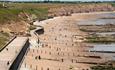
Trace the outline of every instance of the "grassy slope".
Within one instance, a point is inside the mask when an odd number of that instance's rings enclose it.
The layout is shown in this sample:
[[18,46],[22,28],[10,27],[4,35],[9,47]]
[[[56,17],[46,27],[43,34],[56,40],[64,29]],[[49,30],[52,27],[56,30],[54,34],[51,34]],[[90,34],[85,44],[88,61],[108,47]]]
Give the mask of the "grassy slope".
[[[4,9],[3,8],[1,9],[0,7],[0,21],[1,23],[6,21],[6,20],[10,21],[8,20],[17,20],[15,21],[19,20],[19,17],[17,17],[19,13],[20,15],[21,12],[25,12],[31,14],[36,14],[39,19],[43,19],[47,18],[48,12],[48,10],[51,8],[55,8],[53,9],[58,8],[59,8],[67,6],[75,6],[80,5],[78,6],[88,5],[95,4],[95,3],[84,3],[74,4],[70,3],[66,4],[67,3],[63,4],[65,3],[25,3],[27,4],[23,3],[7,3],[9,4],[5,4],[9,7]],[[115,3],[109,3],[113,5],[111,6],[115,6]],[[99,3],[96,3],[96,5],[97,4]]]
[[[47,18],[48,12],[48,6],[44,4],[43,5],[41,4],[27,3],[28,4],[22,3],[12,3],[8,4],[5,4],[9,7],[7,8],[0,8],[0,23],[4,23],[11,20],[18,21],[21,19],[17,16],[21,13],[26,13],[31,15],[34,14],[40,19],[44,19]],[[27,19],[26,17],[25,19]]]
[[[73,6],[80,5],[78,6],[88,5],[95,4],[95,3],[81,3],[77,4],[79,3],[75,4],[69,3],[68,4],[64,3],[66,4],[62,3],[25,3],[27,4],[23,3],[7,3],[9,4],[5,4],[7,5],[9,9],[5,8],[6,9],[1,9],[0,7],[0,22],[5,22],[7,20],[13,20],[11,19],[15,20],[19,20],[19,18],[17,17],[20,12],[25,12],[31,14],[36,14],[40,20],[41,19],[47,18],[48,12],[49,9],[52,8],[59,8],[67,6]],[[111,6],[115,6],[115,3],[109,3],[113,5]],[[97,3],[96,4],[100,4],[101,3]]]
[[6,33],[0,33],[0,49],[3,48],[3,47],[9,39],[9,35]]
[[18,20],[18,17],[17,16],[21,10],[13,9],[0,9],[0,22],[3,23],[4,23],[11,20],[16,20],[14,21]]
[[[17,4],[13,3],[15,4],[10,4],[6,5],[9,7],[7,8],[0,8],[0,25],[3,25],[11,21],[16,21],[16,22],[21,20],[23,19],[19,17],[19,14],[22,13],[31,14],[29,15],[35,14],[39,19],[43,19],[47,18],[48,10],[48,9],[44,7],[42,8],[36,8],[39,7],[33,4],[26,4],[28,5],[21,3],[23,4],[15,3]],[[0,49],[3,48],[3,47],[6,43],[7,42],[9,41],[9,37],[8,34],[0,32]],[[23,18],[26,19],[28,18]]]
[[12,8],[14,9],[0,9],[0,23],[4,23],[11,20],[18,21],[21,19],[18,17],[19,14],[24,12],[29,14],[33,14],[38,15],[36,16],[40,19],[48,17],[47,16],[47,9],[16,9]]

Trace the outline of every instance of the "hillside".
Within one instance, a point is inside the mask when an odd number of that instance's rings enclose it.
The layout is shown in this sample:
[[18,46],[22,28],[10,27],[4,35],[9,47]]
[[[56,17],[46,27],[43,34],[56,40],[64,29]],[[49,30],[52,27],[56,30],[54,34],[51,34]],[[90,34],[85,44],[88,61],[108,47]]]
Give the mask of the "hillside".
[[111,11],[115,10],[115,5],[114,3],[110,4],[112,3],[85,3],[75,4],[67,3],[69,4],[59,3],[5,3],[6,7],[2,7],[2,4],[0,4],[0,31],[2,31],[14,33],[19,34],[17,33],[21,34],[19,33],[23,34],[25,33],[29,30],[28,27],[31,26],[27,24],[30,23],[31,23],[36,20],[40,20],[47,19],[47,18],[56,16],[71,15],[73,13],[91,12],[104,11]]
[[47,10],[43,8],[44,9],[40,8],[42,9],[39,9],[35,8],[37,9],[32,8],[28,9],[30,8],[21,9],[23,8],[17,8],[17,9],[13,7],[9,7],[11,8],[1,8],[0,11],[0,31],[11,32],[16,32],[16,34],[20,32],[25,33],[28,29],[27,28],[29,27],[28,23],[31,23],[33,20],[38,19],[42,19],[46,18],[47,12]]
[[69,15],[73,13],[82,13],[87,12],[85,13],[94,12],[107,11],[111,11],[115,10],[114,4],[100,3],[90,3],[92,4],[88,3],[90,4],[75,4],[71,5],[69,4],[62,7],[52,8],[51,7],[49,11],[50,13],[49,14],[53,16],[60,16],[61,14],[61,16],[65,15]]

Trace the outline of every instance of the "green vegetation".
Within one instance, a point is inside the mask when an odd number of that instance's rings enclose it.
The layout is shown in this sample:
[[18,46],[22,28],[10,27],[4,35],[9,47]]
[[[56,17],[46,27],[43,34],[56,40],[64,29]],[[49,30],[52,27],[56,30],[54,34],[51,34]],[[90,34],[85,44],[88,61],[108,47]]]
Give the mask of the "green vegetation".
[[114,2],[110,4],[113,6],[115,6],[115,2]]
[[15,21],[19,19],[18,17],[17,17],[21,10],[15,9],[6,9],[2,8],[1,10],[0,8],[0,23],[4,23],[11,20],[15,20]]
[[[10,20],[17,21],[18,21],[22,18],[17,16],[21,13],[25,13],[24,12],[28,14],[28,15],[31,14],[31,15],[34,14],[40,19],[44,19],[47,18],[47,9],[13,9],[15,8],[11,9],[6,9],[4,8],[0,9],[0,23],[4,23],[10,21]],[[23,19],[27,19],[25,16]],[[23,17],[23,16],[22,15],[22,17]]]
[[6,23],[12,21],[19,21],[23,19],[23,20],[27,20],[27,18],[32,16],[33,14],[37,16],[37,19],[42,20],[42,19],[46,19],[48,14],[48,8],[46,7],[38,7],[40,6],[35,4],[31,3],[33,4],[30,4],[26,3],[28,4],[22,3],[13,3],[9,4],[4,4],[8,7],[4,8],[3,9],[2,4],[0,4],[0,24]]
[[[27,13],[30,17],[30,15],[35,14],[39,20],[47,19],[48,18],[48,14],[49,12],[47,12],[51,9],[53,9],[54,11],[53,13],[51,12],[50,11],[50,15],[51,13],[57,14],[59,13],[55,13],[56,12],[55,11],[59,11],[55,9],[57,9],[63,7],[67,7],[67,9],[69,5],[69,7],[74,6],[76,6],[74,7],[79,6],[82,8],[84,7],[84,5],[88,6],[92,4],[92,5],[96,6],[94,5],[98,3],[99,5],[104,4],[108,4],[108,3],[101,3],[95,2],[97,3],[93,2],[95,3],[91,2],[93,3],[84,3],[80,2],[73,4],[75,3],[66,3],[65,2],[63,3],[64,2],[60,3],[55,2],[57,3],[53,2],[55,3],[5,3],[6,8],[5,6],[5,8],[2,7],[2,3],[0,3],[0,23],[4,23],[10,21],[10,20],[19,21],[21,19],[25,19],[23,20],[27,19]],[[18,16],[21,14],[22,14],[23,12],[24,16],[26,13],[26,17],[22,18]],[[109,5],[110,4],[112,3],[109,3]],[[114,4],[113,2],[112,5]],[[68,10],[69,12],[69,9]]]
[[3,47],[9,39],[9,34],[7,33],[0,33],[0,49],[4,48]]
[[48,14],[48,9],[43,8],[35,9],[31,9],[33,8],[29,9],[24,9],[23,11],[27,13],[27,14],[31,14],[32,15],[33,14],[37,16],[39,20],[44,19],[46,19]]
[[92,31],[85,29],[80,28],[79,30],[85,32],[92,32]]
[[36,26],[34,25],[30,25],[29,30],[29,31],[32,30],[36,29]]
[[[60,14],[60,11],[62,10],[66,10],[63,12],[61,12],[63,14],[69,12],[73,12],[72,9],[75,10],[80,10],[75,12],[81,12],[81,11],[85,12],[84,8],[87,7],[85,8],[89,8],[89,13],[91,8],[92,9],[96,11],[95,7],[98,9],[97,7],[99,7],[100,10],[100,5],[104,3],[98,3],[100,4],[96,6],[95,3],[77,3],[77,5],[72,3],[5,3],[5,7],[2,6],[2,3],[0,3],[0,25],[7,24],[5,23],[10,23],[10,21],[15,21],[17,22],[21,20],[28,21],[28,18],[32,18],[32,20],[40,19],[39,20],[47,19],[50,12],[50,15],[55,15],[58,14],[56,15]],[[6,42],[8,37],[6,35],[6,39],[3,35],[2,33],[0,40],[0,44],[2,44],[2,45]],[[31,26],[30,25],[29,30],[31,30],[35,29],[35,26]],[[103,7],[104,9],[106,5],[104,5]],[[111,4],[114,5],[114,3]],[[94,6],[94,8],[91,7]],[[53,16],[49,16],[51,17]],[[31,23],[30,21],[29,23]],[[3,39],[3,43],[2,41]],[[63,7],[65,8],[62,8]],[[74,8],[75,7],[77,8]],[[86,10],[87,12],[87,9]],[[85,32],[85,29],[84,30]]]
[[3,8],[3,6],[4,5],[0,4],[0,8]]
[[114,67],[110,65],[105,65],[107,66],[95,66],[91,67],[91,70],[115,70],[115,67]]
[[113,36],[93,36],[95,35],[87,37],[86,36],[87,41],[85,42],[94,43],[111,43],[115,42],[115,37]]

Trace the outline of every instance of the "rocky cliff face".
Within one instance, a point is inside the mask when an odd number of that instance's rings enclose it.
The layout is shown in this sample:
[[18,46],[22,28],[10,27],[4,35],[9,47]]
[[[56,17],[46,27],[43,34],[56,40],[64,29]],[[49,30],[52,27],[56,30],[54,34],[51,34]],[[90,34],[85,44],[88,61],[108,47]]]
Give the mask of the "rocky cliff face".
[[70,15],[73,13],[83,13],[88,12],[86,13],[90,12],[94,12],[105,11],[111,11],[115,10],[115,8],[110,4],[75,4],[73,5],[66,5],[61,7],[51,8],[49,10],[49,16],[57,16]]

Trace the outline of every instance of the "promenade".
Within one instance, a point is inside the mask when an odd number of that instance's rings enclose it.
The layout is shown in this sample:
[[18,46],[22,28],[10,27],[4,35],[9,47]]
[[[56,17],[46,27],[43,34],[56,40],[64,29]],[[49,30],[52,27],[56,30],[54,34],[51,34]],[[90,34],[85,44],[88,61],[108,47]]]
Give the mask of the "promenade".
[[[8,46],[5,47],[7,48],[2,49],[4,50],[0,52],[0,70],[9,70],[12,65],[18,56],[20,52],[23,52],[21,51],[28,39],[27,37],[19,37],[15,38]],[[21,60],[21,57],[20,58]],[[16,65],[15,64],[15,66],[16,66]]]

